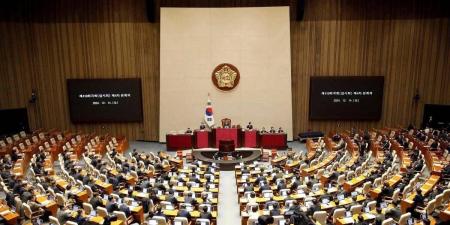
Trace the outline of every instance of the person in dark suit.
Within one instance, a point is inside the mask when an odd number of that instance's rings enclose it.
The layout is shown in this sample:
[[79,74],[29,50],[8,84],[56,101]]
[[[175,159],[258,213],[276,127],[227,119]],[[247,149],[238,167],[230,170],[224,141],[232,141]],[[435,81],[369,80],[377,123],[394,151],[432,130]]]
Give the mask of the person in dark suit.
[[265,203],[264,208],[266,209],[270,209],[268,208],[272,207],[272,209],[276,207],[274,206],[277,205],[278,207],[278,202],[274,200],[272,199],[274,198],[270,198],[270,200]]
[[313,216],[314,212],[322,210],[321,209],[320,205],[317,199],[313,199],[312,202],[314,204],[310,205],[310,206],[307,210],[306,214],[309,216]]
[[281,211],[279,206],[278,204],[274,204],[273,207],[272,211],[271,209],[270,211],[270,215],[272,216],[276,216],[281,215]]
[[369,223],[365,221],[362,215],[360,215],[362,214],[358,215],[358,222],[354,224],[357,225],[369,225]]
[[188,219],[189,222],[191,219],[191,217],[190,213],[186,210],[186,206],[185,205],[181,205],[180,210],[178,212],[177,217],[184,217]]
[[188,203],[192,205],[196,204],[196,199],[193,197],[191,192],[187,193],[187,194],[184,199],[185,203]]
[[271,190],[271,188],[268,184],[267,182],[264,182],[262,186],[260,188],[261,191],[267,190]]
[[281,179],[277,186],[277,190],[278,192],[283,189],[286,189],[287,187],[285,182],[284,179]]
[[423,195],[422,196],[422,192],[421,189],[417,189],[416,191],[416,195],[413,200],[413,208],[416,208],[418,206],[423,207],[424,205],[424,201],[425,199]]
[[269,131],[271,133],[276,133],[276,131],[273,126],[272,126]]
[[106,208],[108,212],[109,213],[113,213],[113,212],[118,210],[118,206],[115,199],[111,196],[109,196],[108,201],[107,205],[106,203]]
[[202,211],[200,214],[200,218],[205,219],[209,219],[211,222],[212,218],[213,218],[211,213],[209,211],[208,213],[208,208],[207,206],[203,206]]
[[157,216],[166,218],[165,214],[163,213],[161,205],[158,205],[156,208],[153,216]]
[[274,218],[272,216],[268,215],[261,215],[263,216],[259,216],[258,219],[258,225],[269,225],[274,223]]
[[382,223],[386,218],[384,214],[382,214],[382,209],[379,207],[377,207],[376,210],[377,214],[375,220],[375,225],[381,225]]
[[79,225],[84,225],[86,222],[86,218],[88,217],[83,217],[82,212],[83,212],[82,209],[78,209],[77,212],[77,213],[73,221]]
[[244,192],[247,192],[254,191],[254,187],[253,184],[249,183],[244,187]]
[[98,206],[103,206],[103,204],[102,200],[98,194],[94,194],[94,195],[91,199],[89,203],[91,204],[94,210],[96,210]]
[[129,206],[125,204],[121,204],[119,207],[119,211],[121,211],[125,213],[126,217],[132,216],[131,215],[131,211],[129,207],[127,207]]
[[174,195],[174,193],[173,189],[170,189],[169,192],[168,197],[167,195],[166,201],[170,202],[174,205],[178,204],[178,200],[177,199]]
[[248,131],[249,130],[252,130],[253,128],[253,126],[250,121],[247,126]]

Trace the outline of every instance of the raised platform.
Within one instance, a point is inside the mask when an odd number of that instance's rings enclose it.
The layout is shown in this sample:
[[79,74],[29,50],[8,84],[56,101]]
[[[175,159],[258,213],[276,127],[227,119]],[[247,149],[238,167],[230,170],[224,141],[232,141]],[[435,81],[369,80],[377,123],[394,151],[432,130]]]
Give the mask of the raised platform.
[[261,154],[261,149],[251,148],[236,148],[236,152],[240,157],[238,158],[217,160],[215,157],[219,151],[215,148],[205,148],[203,149],[194,149],[192,153],[194,158],[203,161],[217,164],[221,170],[227,171],[234,170],[235,165],[244,162],[248,162],[256,160],[260,158]]

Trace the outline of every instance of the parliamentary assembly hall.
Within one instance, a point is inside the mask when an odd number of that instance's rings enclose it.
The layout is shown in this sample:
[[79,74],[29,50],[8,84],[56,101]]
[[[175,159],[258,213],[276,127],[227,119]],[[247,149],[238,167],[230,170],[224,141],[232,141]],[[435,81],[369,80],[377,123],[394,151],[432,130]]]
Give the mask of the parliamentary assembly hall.
[[0,4],[0,225],[450,225],[450,0],[2,0]]

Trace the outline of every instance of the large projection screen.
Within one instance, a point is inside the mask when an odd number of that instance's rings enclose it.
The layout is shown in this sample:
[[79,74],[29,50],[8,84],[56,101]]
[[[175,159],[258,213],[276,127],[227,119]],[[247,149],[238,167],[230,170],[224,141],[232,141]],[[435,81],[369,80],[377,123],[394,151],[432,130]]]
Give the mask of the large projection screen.
[[378,120],[381,118],[384,83],[384,76],[378,76],[318,76],[310,78],[310,113],[309,115],[311,120]]
[[[160,57],[160,119],[159,136],[161,142],[165,142],[165,134],[172,131],[197,128],[203,119],[208,94],[210,92],[216,124],[220,124],[220,120],[224,118],[231,118],[232,124],[245,126],[250,120],[256,128],[282,127],[288,134],[288,140],[292,140],[292,121],[290,35],[289,7],[256,7],[252,8],[161,8]],[[237,67],[240,73],[240,83],[234,90],[227,92],[220,91],[212,84],[211,75],[215,67],[223,63],[230,63]]]

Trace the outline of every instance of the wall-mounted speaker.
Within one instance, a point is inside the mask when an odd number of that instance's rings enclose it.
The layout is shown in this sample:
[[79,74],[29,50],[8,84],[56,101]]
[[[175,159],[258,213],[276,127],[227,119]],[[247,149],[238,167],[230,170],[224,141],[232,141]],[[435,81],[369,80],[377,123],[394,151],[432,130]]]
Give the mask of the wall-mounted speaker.
[[296,19],[298,21],[302,21],[304,17],[305,4],[305,0],[298,0],[297,2]]
[[147,20],[152,23],[156,22],[156,0],[147,0],[146,3]]

